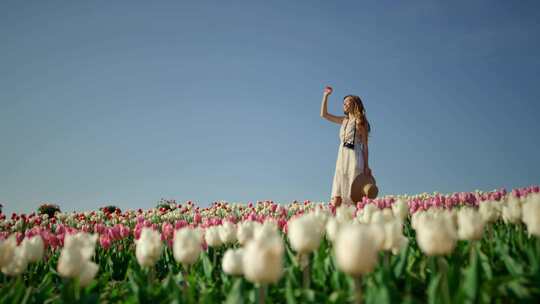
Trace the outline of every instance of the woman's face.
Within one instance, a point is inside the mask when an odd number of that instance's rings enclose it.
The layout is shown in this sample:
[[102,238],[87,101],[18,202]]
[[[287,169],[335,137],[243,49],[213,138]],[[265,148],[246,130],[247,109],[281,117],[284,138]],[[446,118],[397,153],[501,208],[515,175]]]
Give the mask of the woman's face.
[[343,106],[344,113],[349,113],[349,112],[352,108],[354,102],[352,98],[353,97],[346,97],[348,98],[344,99]]

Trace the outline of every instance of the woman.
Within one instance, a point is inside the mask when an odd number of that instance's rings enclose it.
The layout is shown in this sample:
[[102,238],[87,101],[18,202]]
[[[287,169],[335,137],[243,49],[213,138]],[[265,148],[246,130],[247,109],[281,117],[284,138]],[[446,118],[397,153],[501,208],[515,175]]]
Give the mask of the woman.
[[344,202],[347,204],[354,204],[350,197],[351,193],[351,185],[357,175],[363,173],[367,175],[371,175],[371,171],[368,164],[368,136],[371,130],[371,126],[367,120],[364,107],[360,97],[353,95],[348,95],[343,98],[343,107],[345,116],[336,116],[328,113],[327,108],[327,101],[328,97],[333,91],[332,87],[327,86],[324,91],[321,109],[321,117],[333,122],[341,125],[339,134],[340,142],[332,188],[331,197],[331,202],[335,207],[339,206]]

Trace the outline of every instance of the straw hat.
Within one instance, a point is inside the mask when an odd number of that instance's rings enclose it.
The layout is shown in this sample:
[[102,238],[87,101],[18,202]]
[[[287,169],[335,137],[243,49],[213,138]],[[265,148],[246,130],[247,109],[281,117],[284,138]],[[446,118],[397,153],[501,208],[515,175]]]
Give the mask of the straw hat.
[[378,188],[375,180],[372,175],[366,175],[363,173],[357,175],[354,180],[351,186],[351,198],[354,203],[358,202],[362,200],[362,197],[366,196],[371,199],[377,197],[378,193]]

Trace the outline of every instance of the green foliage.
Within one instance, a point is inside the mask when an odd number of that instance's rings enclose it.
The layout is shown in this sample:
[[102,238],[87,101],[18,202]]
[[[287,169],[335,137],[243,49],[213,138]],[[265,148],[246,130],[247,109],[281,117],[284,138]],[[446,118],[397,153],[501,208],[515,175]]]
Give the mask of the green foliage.
[[[320,246],[310,257],[310,283],[306,288],[303,283],[303,274],[296,256],[285,239],[284,272],[278,283],[264,287],[249,282],[242,277],[230,276],[222,271],[221,263],[226,247],[210,248],[201,254],[197,262],[188,268],[176,263],[171,248],[166,246],[158,263],[150,269],[142,269],[137,262],[130,238],[117,243],[107,250],[98,248],[93,259],[99,266],[99,273],[89,286],[80,287],[76,280],[61,279],[56,272],[59,251],[50,252],[43,261],[29,265],[28,271],[23,275],[11,278],[0,273],[0,303],[224,303],[256,303],[261,288],[265,288],[265,303],[345,303],[353,300],[355,282],[337,268],[331,243],[324,239]],[[495,224],[482,240],[474,242],[459,241],[453,254],[441,257],[426,257],[411,237],[414,232],[407,221],[404,231],[409,238],[409,246],[396,254],[381,252],[378,264],[374,271],[360,280],[364,303],[538,303],[540,298],[540,241],[533,237],[528,237],[523,226]]]

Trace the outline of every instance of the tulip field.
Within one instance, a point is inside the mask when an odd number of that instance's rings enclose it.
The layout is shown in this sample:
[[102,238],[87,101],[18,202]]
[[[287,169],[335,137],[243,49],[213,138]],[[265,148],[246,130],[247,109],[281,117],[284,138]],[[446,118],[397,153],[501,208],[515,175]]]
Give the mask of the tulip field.
[[199,207],[190,201],[181,203],[162,199],[154,209],[124,210],[111,206],[92,211],[62,213],[56,205],[44,205],[31,214],[0,214],[0,303],[331,303],[540,303],[540,186],[534,185],[522,188],[442,194],[390,195],[371,200],[366,198],[354,206],[332,206],[327,203],[306,201],[281,204],[270,201],[247,203],[214,202],[210,207]]

